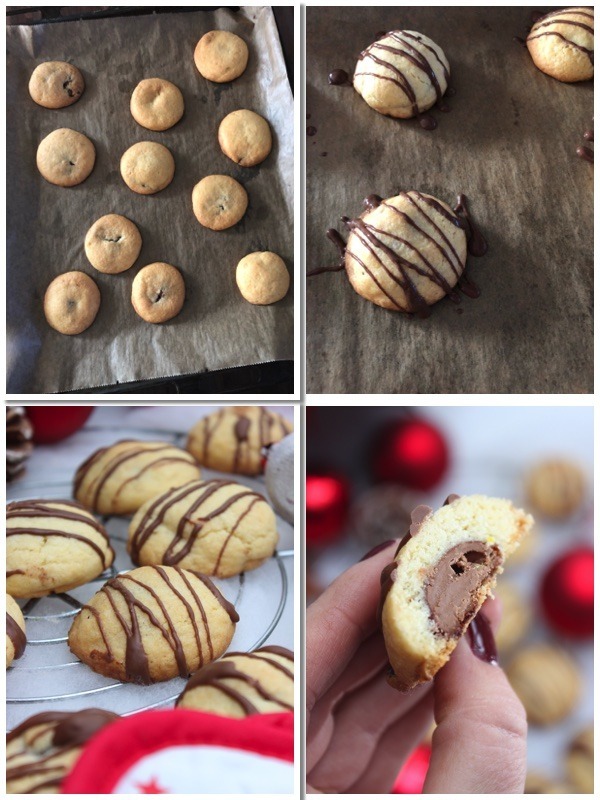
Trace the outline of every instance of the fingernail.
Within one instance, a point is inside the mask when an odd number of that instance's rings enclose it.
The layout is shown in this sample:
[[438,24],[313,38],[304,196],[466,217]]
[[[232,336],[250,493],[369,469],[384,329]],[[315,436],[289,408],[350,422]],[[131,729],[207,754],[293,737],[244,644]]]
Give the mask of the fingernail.
[[493,665],[498,665],[498,657],[495,639],[488,619],[482,611],[479,611],[469,626],[468,631],[469,644],[474,655],[481,660]]
[[388,540],[376,546],[370,550],[362,557],[358,563],[360,563],[387,548],[391,545],[395,543],[395,540]]

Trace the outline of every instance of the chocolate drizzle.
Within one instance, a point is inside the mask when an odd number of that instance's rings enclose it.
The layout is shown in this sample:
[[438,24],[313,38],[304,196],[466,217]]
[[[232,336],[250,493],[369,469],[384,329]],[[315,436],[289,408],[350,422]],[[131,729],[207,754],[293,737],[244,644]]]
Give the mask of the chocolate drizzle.
[[337,230],[331,228],[327,230],[326,235],[334,244],[337,248],[340,256],[338,263],[327,267],[316,268],[306,273],[307,277],[313,276],[327,272],[335,272],[342,271],[345,267],[345,260],[346,244]]
[[454,211],[457,215],[462,215],[467,223],[468,253],[476,257],[481,257],[487,252],[488,248],[487,242],[480,231],[476,226],[469,212],[467,204],[467,197],[463,194],[458,194],[456,204]]
[[14,618],[6,611],[6,634],[12,643],[14,651],[14,659],[20,658],[24,653],[26,645],[26,636],[23,630]]
[[334,69],[329,73],[328,77],[328,81],[329,85],[338,86],[348,85],[351,86],[352,84],[350,80],[349,75],[345,70],[339,69]]
[[[579,157],[593,164],[594,162],[594,151],[588,146],[583,145],[577,148],[576,153]],[[583,140],[590,142],[594,142],[594,132],[592,127],[583,133]]]

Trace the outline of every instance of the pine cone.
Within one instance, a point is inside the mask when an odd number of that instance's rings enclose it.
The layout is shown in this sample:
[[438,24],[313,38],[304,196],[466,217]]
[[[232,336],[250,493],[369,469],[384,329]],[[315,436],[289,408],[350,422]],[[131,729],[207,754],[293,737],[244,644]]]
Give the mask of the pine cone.
[[33,448],[33,427],[25,412],[24,407],[8,407],[6,411],[6,467],[7,481],[12,481],[23,473],[25,469],[25,463]]

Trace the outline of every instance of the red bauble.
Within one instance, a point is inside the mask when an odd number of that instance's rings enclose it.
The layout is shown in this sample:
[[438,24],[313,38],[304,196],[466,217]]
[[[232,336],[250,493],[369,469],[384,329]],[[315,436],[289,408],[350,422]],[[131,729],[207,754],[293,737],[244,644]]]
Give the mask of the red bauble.
[[422,793],[431,755],[431,749],[429,745],[425,744],[420,744],[411,754],[405,763],[397,777],[392,790],[393,793],[406,794],[418,794]]
[[563,554],[550,564],[543,576],[540,589],[540,599],[547,622],[556,632],[572,638],[585,639],[593,636],[594,622],[594,575],[593,548],[586,546],[581,546]]
[[375,447],[373,461],[373,471],[377,481],[398,483],[413,489],[426,491],[436,486],[446,474],[449,464],[449,449],[445,439],[438,429],[429,423],[418,419],[403,419],[387,425],[382,431]]
[[57,442],[68,437],[81,428],[92,413],[95,407],[79,406],[29,406],[27,410],[27,414],[33,425],[34,433],[34,442],[42,444],[48,444]]
[[328,544],[337,538],[341,532],[346,520],[349,502],[349,491],[347,481],[341,476],[331,473],[320,472],[318,473],[309,473],[306,478],[306,540],[308,545],[321,545]]

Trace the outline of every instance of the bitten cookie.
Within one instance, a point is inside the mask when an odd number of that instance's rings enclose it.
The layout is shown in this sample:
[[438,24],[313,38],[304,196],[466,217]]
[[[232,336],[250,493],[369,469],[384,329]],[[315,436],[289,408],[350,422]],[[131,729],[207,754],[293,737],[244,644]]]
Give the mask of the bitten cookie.
[[196,217],[203,226],[215,230],[224,230],[238,223],[245,214],[248,204],[248,197],[244,187],[231,177],[223,175],[212,175],[204,178],[194,187],[192,195],[193,210]]
[[234,608],[205,575],[177,568],[145,566],[112,579],[83,607],[71,626],[68,641],[70,649],[78,658],[100,674],[123,681],[145,684],[166,680],[179,676],[185,678],[202,666],[220,657],[230,644],[239,617]]
[[218,132],[218,139],[221,149],[226,156],[241,166],[250,167],[257,165],[266,159],[272,149],[272,138],[269,124],[261,115],[249,110],[238,110],[230,113],[221,122]]
[[44,314],[49,325],[59,332],[68,335],[75,335],[81,333],[91,326],[95,319],[99,309],[101,300],[100,292],[95,282],[87,275],[79,271],[72,271],[58,276],[49,284],[44,297]]
[[353,80],[354,88],[372,108],[382,114],[397,118],[408,118],[416,116],[432,107],[445,93],[449,82],[450,68],[443,50],[428,37],[413,31],[394,30],[387,33],[360,53]]
[[566,756],[566,769],[570,780],[578,792],[586,794],[593,794],[594,788],[594,732],[592,724],[578,734],[570,744]]
[[113,563],[114,553],[104,527],[80,504],[64,500],[26,500],[11,503],[7,506],[6,583],[7,591],[14,597],[23,598],[40,597],[53,593],[60,593],[81,585],[98,576]]
[[193,709],[222,716],[240,718],[261,713],[280,713],[293,710],[294,700],[294,655],[290,650],[277,646],[266,646],[249,653],[228,653],[220,660],[202,668],[191,677],[176,703],[178,707]]
[[541,462],[532,468],[526,480],[526,488],[528,500],[536,510],[548,517],[559,519],[566,518],[577,510],[581,505],[585,496],[586,484],[585,476],[581,468],[576,464],[564,459],[551,459]]
[[494,587],[505,560],[518,545],[533,523],[532,518],[506,500],[490,498],[478,495],[463,497],[451,495],[442,508],[435,512],[427,506],[420,506],[412,513],[412,525],[396,551],[394,561],[385,568],[381,577],[381,614],[383,634],[392,672],[387,681],[397,690],[406,691],[421,683],[429,681],[448,660],[466,629]]
[[136,276],[132,285],[131,301],[134,309],[141,318],[148,322],[156,324],[163,323],[176,316],[183,306],[185,298],[185,285],[183,277],[177,268],[164,262],[156,262],[141,269]]
[[23,655],[26,645],[26,634],[25,621],[21,609],[13,598],[7,594],[6,597],[6,667],[10,667],[14,659],[18,659]]
[[233,576],[256,568],[273,555],[278,539],[275,515],[263,496],[236,482],[214,479],[207,481],[195,481],[177,489],[171,489],[151,499],[140,508],[129,526],[128,550],[134,563],[140,565],[176,565],[221,578]]
[[204,417],[191,430],[185,447],[204,466],[223,472],[250,475],[258,475],[263,471],[262,454],[263,448],[281,439],[293,430],[292,424],[281,415],[259,406],[233,406],[225,407]]
[[147,129],[154,131],[164,131],[174,126],[182,118],[184,111],[184,100],[181,92],[177,86],[166,80],[159,78],[149,78],[141,81],[136,87],[131,97],[130,108],[133,117],[138,124]]
[[244,40],[235,34],[227,31],[210,31],[203,36],[196,45],[194,56],[194,60],[196,67],[202,76],[214,82],[220,83],[232,81],[237,78],[245,71],[248,60],[248,48]]
[[123,154],[120,164],[120,170],[124,181],[131,190],[139,194],[146,195],[154,194],[166,188],[173,180],[175,169],[175,164],[172,154],[164,145],[154,142],[138,142],[132,146]]
[[135,513],[145,502],[163,492],[168,488],[181,486],[200,477],[200,470],[194,458],[182,449],[168,443],[125,440],[96,451],[80,465],[75,475],[73,492],[76,499],[89,509],[101,514],[127,515]]
[[85,239],[85,253],[92,266],[100,272],[108,274],[117,274],[127,270],[134,264],[138,257],[142,246],[142,239],[139,231],[135,224],[125,217],[117,214],[108,214],[98,219],[87,232]]
[[37,152],[36,161],[39,172],[49,183],[63,187],[71,187],[82,183],[92,172],[95,162],[95,148],[92,142],[83,134],[68,128],[61,128],[50,133],[40,142]]
[[8,794],[60,793],[61,784],[77,760],[84,746],[98,731],[119,718],[117,714],[99,709],[87,709],[74,712],[49,711],[32,716],[8,734],[6,746],[7,769],[6,780]]
[[594,10],[590,7],[576,7],[551,12],[536,21],[527,37],[526,44],[535,66],[543,72],[563,82],[576,82],[592,79],[594,72]]
[[290,277],[284,261],[277,254],[266,251],[251,253],[241,259],[237,266],[236,273],[236,283],[244,299],[253,304],[264,305],[275,303],[282,299],[287,294],[290,283]]
[[57,109],[72,105],[81,97],[85,88],[85,83],[82,75],[78,68],[66,62],[56,61],[48,61],[38,65],[32,73],[29,83],[29,92],[32,98],[38,105],[51,109]]

